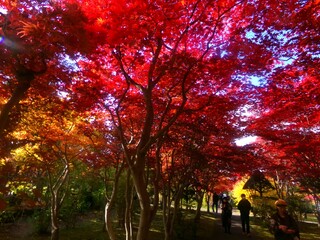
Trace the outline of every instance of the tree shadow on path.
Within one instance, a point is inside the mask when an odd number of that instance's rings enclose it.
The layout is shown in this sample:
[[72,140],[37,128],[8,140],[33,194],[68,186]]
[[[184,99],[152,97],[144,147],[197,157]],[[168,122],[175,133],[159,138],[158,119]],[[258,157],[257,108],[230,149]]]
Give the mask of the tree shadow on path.
[[264,236],[259,236],[259,233],[252,231],[250,237],[242,234],[241,224],[240,217],[237,213],[232,216],[232,222],[231,233],[225,233],[222,226],[221,217],[220,213],[204,213],[201,218],[200,223],[197,224],[196,235],[191,238],[187,238],[194,240],[242,240],[246,239],[263,240],[274,239],[272,238],[267,238]]

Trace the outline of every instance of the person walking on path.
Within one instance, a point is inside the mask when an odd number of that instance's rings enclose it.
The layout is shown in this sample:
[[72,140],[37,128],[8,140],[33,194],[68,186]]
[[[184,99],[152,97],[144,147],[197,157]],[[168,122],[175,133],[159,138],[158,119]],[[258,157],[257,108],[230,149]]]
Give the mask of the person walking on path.
[[277,210],[277,212],[273,215],[272,216],[270,220],[270,229],[273,234],[274,234],[275,240],[300,240],[300,235],[297,223],[291,215],[289,215],[286,209],[287,204],[285,200],[280,199],[275,202],[275,203]]
[[232,207],[228,200],[229,200],[228,197],[223,197],[221,207],[222,211],[221,215],[222,221],[223,228],[224,226],[225,233],[231,233],[231,223],[232,211]]
[[213,201],[212,208],[213,212],[218,213],[218,210],[220,197],[216,192],[213,194]]
[[245,235],[250,236],[250,221],[249,223],[250,217],[249,217],[251,209],[251,204],[247,198],[246,200],[246,196],[245,194],[241,194],[241,199],[237,206],[240,211],[240,215],[242,227],[242,234]]

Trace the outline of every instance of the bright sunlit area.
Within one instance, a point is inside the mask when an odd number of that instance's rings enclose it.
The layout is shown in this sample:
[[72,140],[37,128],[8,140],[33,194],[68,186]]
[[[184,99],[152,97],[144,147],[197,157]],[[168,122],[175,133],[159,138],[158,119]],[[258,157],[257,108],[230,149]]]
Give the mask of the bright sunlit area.
[[253,143],[257,140],[257,136],[246,136],[248,137],[239,138],[235,140],[236,145],[239,146],[243,146]]

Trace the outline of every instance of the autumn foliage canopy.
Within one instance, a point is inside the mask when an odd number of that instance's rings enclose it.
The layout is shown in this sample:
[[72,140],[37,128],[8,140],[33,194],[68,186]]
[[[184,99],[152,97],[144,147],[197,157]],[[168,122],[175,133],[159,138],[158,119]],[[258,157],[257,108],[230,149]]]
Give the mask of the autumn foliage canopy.
[[[9,191],[7,183],[23,172],[17,172],[16,166],[25,166],[25,170],[32,168],[50,172],[55,162],[65,158],[64,164],[71,166],[77,159],[93,170],[109,167],[129,169],[139,200],[141,215],[138,239],[146,239],[145,232],[157,206],[151,204],[150,184],[156,196],[174,181],[209,191],[226,189],[241,176],[260,170],[273,177],[282,171],[286,180],[300,182],[313,193],[320,193],[319,181],[314,181],[320,173],[319,146],[319,112],[320,2],[316,0],[282,0],[195,0],[165,1],[125,0],[13,1],[1,0],[0,8],[0,173],[0,189],[4,197]],[[236,145],[236,140],[248,136],[256,136],[256,142],[243,146]],[[19,161],[16,152],[20,149],[27,149],[28,156]]]

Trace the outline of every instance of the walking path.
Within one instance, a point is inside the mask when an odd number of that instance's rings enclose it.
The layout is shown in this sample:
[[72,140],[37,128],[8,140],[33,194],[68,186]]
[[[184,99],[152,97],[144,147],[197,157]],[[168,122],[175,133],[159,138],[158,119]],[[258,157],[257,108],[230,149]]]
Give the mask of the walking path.
[[[245,235],[242,235],[242,230],[241,226],[240,215],[238,211],[234,211],[233,214],[232,218],[232,222],[231,233],[225,233],[220,219],[221,217],[220,213],[215,213],[213,214],[214,218],[214,221],[212,221],[212,217],[207,216],[203,216],[201,221],[208,224],[200,224],[199,223],[199,227],[198,231],[199,233],[203,232],[206,233],[206,236],[197,235],[196,240],[246,240],[250,239],[259,240],[265,240],[274,239],[269,237],[264,236],[259,232],[255,232],[253,228],[251,230],[251,236],[249,237]],[[211,227],[207,225],[211,223]],[[212,236],[209,239],[208,236]]]

